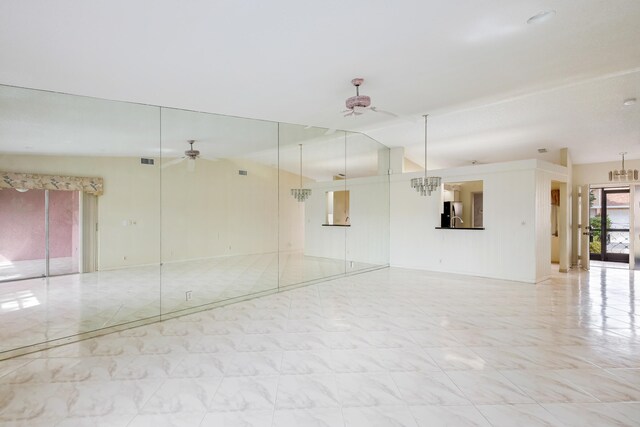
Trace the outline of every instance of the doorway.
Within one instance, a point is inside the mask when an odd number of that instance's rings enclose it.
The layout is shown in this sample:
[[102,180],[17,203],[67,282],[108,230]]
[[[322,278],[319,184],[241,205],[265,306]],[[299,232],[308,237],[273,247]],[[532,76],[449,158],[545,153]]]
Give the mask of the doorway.
[[483,228],[483,192],[471,192],[471,203],[472,227],[477,228]]
[[79,272],[81,251],[80,226],[80,193],[76,191],[46,190],[34,189],[26,190],[7,189],[0,191],[0,282],[40,277],[77,273]]
[[629,263],[630,245],[630,187],[604,187],[602,188],[590,188],[589,193],[589,260],[601,263]]

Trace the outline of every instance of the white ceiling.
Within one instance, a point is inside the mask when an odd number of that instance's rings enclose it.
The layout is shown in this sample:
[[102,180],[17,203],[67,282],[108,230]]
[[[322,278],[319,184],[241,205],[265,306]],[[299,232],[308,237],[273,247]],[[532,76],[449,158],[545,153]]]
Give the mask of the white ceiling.
[[300,153],[299,144],[303,144],[304,175],[317,180],[332,180],[334,175],[346,174],[350,177],[378,175],[378,150],[387,148],[363,134],[273,122],[144,105],[62,94],[0,85],[0,154],[15,154],[42,155],[163,157],[170,160],[184,155],[184,151],[189,148],[187,140],[195,140],[194,149],[201,151],[201,157],[208,159],[247,159],[286,170],[298,174],[300,165]]
[[[553,157],[559,148],[569,146],[577,163],[617,160],[619,151],[630,151],[630,158],[640,158],[640,104],[622,109],[623,98],[640,96],[640,2],[636,0],[511,1],[505,0],[393,1],[367,0],[307,2],[292,0],[196,1],[182,2],[164,0],[89,2],[78,0],[3,0],[0,4],[0,83],[115,99],[332,128],[363,130],[389,146],[406,146],[408,157],[422,164],[422,140],[421,113],[431,113],[430,167],[465,164],[472,160],[488,162],[537,156],[536,148],[546,147]],[[372,97],[374,106],[401,114],[399,121],[374,112],[354,119],[341,117],[344,99],[354,93],[349,81],[358,75],[366,79],[362,92]],[[548,8],[558,11],[551,21],[535,25],[525,24],[528,17]]]

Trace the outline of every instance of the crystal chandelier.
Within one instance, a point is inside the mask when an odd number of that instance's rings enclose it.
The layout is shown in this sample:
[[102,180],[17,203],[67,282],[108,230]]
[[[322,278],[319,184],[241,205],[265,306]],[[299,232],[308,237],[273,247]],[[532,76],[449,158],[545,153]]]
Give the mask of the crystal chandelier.
[[311,195],[311,189],[303,188],[302,162],[302,144],[299,144],[300,150],[300,188],[295,188],[290,190],[291,195],[299,202],[305,202],[307,198]]
[[431,195],[432,192],[437,190],[441,183],[441,177],[428,176],[427,169],[427,125],[428,115],[424,115],[425,123],[425,148],[424,152],[425,156],[425,168],[424,177],[416,178],[411,179],[411,187],[417,191],[421,196]]
[[639,173],[637,169],[625,169],[624,157],[627,152],[623,152],[619,154],[621,154],[622,158],[622,166],[621,170],[615,170],[609,171],[609,181],[633,181],[638,180]]

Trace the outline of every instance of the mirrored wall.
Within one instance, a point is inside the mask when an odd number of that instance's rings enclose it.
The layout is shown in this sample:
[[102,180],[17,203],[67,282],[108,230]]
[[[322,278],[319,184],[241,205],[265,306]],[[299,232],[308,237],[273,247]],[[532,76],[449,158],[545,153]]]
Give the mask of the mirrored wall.
[[56,343],[95,332],[131,326],[326,279],[387,266],[389,258],[389,149],[366,136],[356,133],[120,102],[12,87],[0,86],[0,323],[0,359],[35,348],[44,343]]

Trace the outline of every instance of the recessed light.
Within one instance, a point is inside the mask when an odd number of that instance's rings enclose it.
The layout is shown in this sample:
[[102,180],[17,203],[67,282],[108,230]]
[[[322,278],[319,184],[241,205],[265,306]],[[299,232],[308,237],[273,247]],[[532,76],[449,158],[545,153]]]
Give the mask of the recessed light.
[[527,24],[535,24],[545,22],[554,17],[557,11],[553,10],[545,10],[547,11],[542,11],[532,16],[527,20]]
[[540,153],[547,153],[548,150],[545,148],[539,148],[537,151]]
[[630,106],[636,104],[637,100],[636,98],[628,98],[624,100],[623,103],[624,106]]

